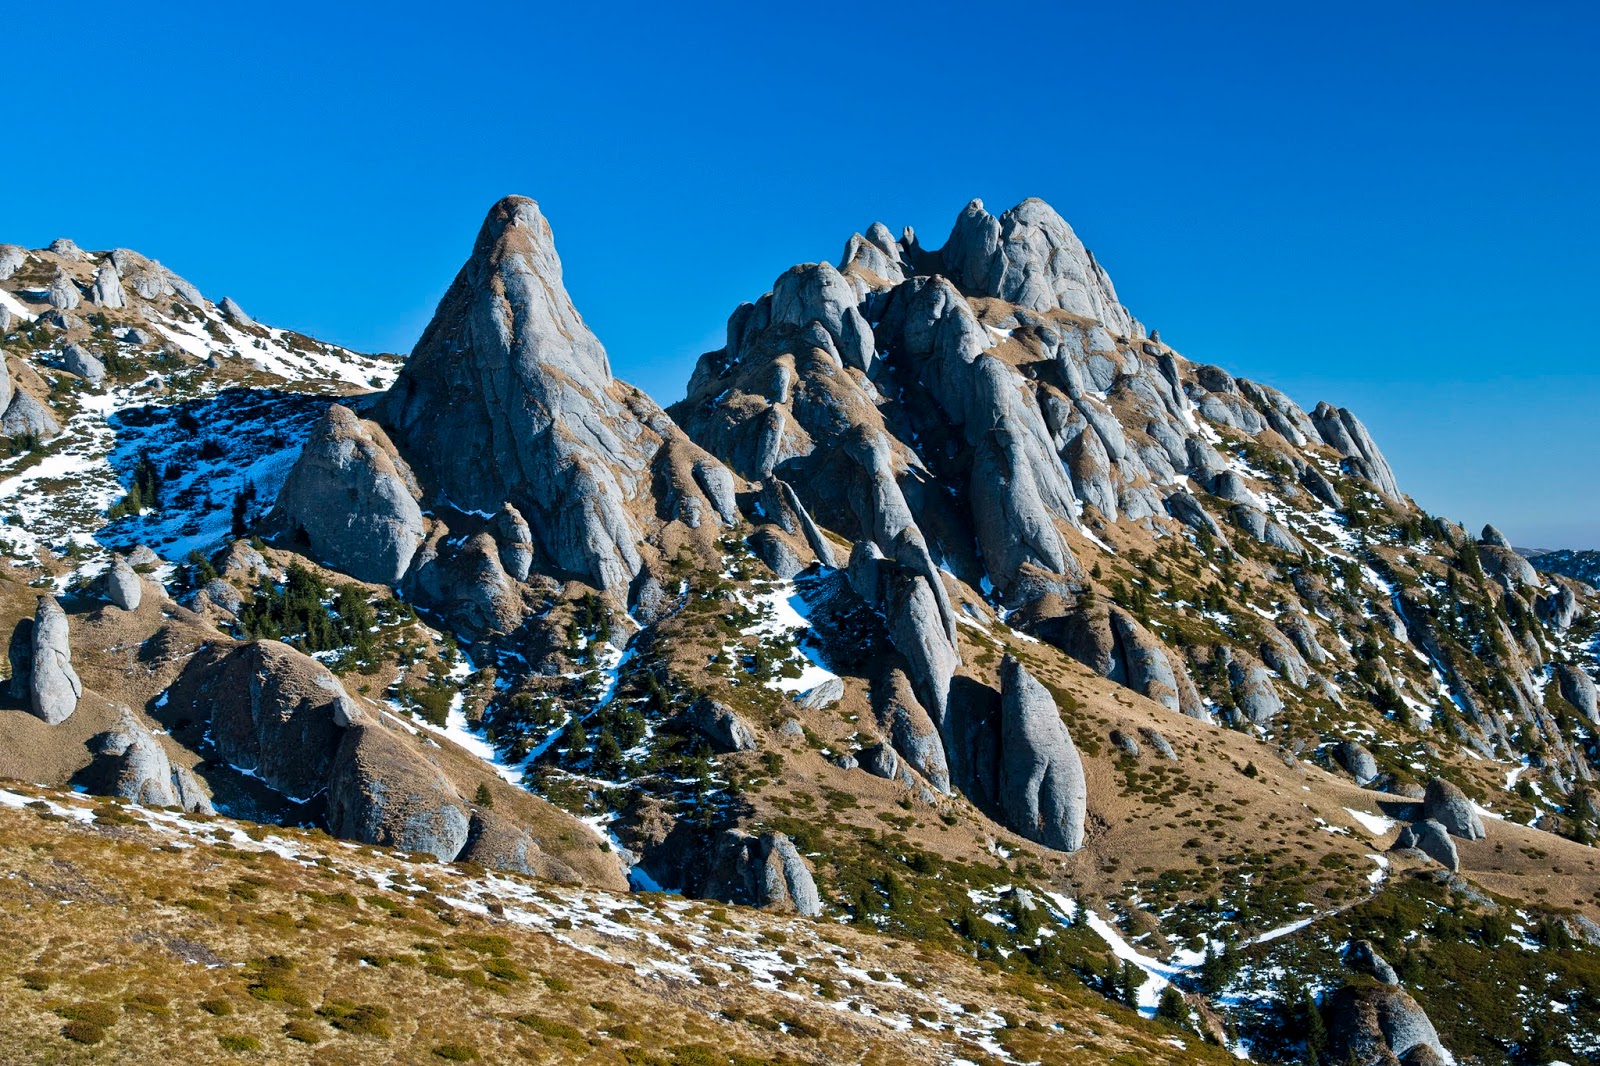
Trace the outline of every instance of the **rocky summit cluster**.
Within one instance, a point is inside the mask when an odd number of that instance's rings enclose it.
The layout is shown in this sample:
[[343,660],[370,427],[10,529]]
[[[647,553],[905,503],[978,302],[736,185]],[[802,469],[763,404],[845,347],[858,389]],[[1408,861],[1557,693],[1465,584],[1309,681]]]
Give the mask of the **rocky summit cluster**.
[[[1542,1062],[1600,1054],[1600,749],[1595,673],[1600,597],[1562,553],[1526,559],[1492,526],[1475,535],[1415,504],[1358,416],[1182,356],[1124,306],[1105,269],[1054,209],[1031,199],[995,217],[974,199],[937,250],[877,223],[848,239],[838,262],[796,265],[728,317],[724,347],[699,357],[682,399],[665,410],[622,380],[567,294],[550,224],[534,201],[512,196],[492,206],[468,257],[409,357],[363,356],[261,323],[136,252],[0,246],[0,604],[11,641],[0,737],[0,778],[89,793],[168,818],[306,828],[482,878],[485,921],[529,924],[528,912],[493,897],[519,878],[602,894],[669,893],[711,902],[727,928],[768,928],[777,914],[982,967],[997,995],[1090,996],[1127,1045],[1272,1062]],[[1014,1017],[980,998],[962,1012],[1002,1021],[966,1030],[846,999],[861,1033],[929,1061],[1080,1062],[1081,1026]],[[796,966],[773,984],[702,936],[680,943],[692,966],[805,999],[920,978],[839,967],[848,980]],[[772,1020],[786,1056],[827,1060],[826,1042]]]

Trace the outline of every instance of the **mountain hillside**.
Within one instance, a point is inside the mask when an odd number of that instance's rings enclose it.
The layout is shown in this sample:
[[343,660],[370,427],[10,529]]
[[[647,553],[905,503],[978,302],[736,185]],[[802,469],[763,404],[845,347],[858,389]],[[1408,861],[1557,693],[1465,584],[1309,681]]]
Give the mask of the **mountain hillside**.
[[[700,357],[683,400],[666,411],[621,380],[566,292],[550,223],[531,199],[494,204],[462,268],[409,358],[365,357],[255,322],[136,253],[0,247],[0,332],[5,348],[0,599],[12,651],[0,720],[0,777],[16,780],[0,841],[21,885],[55,884],[40,855],[66,852],[88,899],[124,899],[134,926],[201,943],[240,973],[222,1000],[311,981],[282,1012],[192,1017],[224,1051],[231,1035],[294,1062],[324,1044],[351,1055],[349,982],[412,1058],[599,1055],[638,1063],[773,1060],[1084,1061],[1551,1062],[1600,1054],[1600,898],[1595,589],[1529,563],[1492,525],[1473,534],[1416,506],[1359,417],[1185,357],[1140,323],[1066,221],[1038,199],[993,216],[975,199],[936,250],[878,223],[848,239],[838,263],[799,264],[729,316],[725,347]],[[119,1055],[170,1048],[174,1032],[73,952],[44,920],[12,923],[12,1032],[57,1062],[90,998],[123,1021],[88,1020]],[[247,891],[209,873],[188,890],[118,888],[112,853],[173,835],[144,879],[176,885],[200,876],[199,825],[221,844],[276,840]],[[272,951],[246,928],[339,931]],[[422,887],[391,908],[346,885]],[[357,946],[375,920],[421,942]],[[547,1011],[499,966],[564,994]],[[664,1021],[660,1034],[622,1024],[642,1006]],[[737,1006],[705,1000],[710,981],[733,982]],[[183,988],[168,964],[145,960],[157,985]],[[638,927],[691,922],[679,941]],[[317,892],[359,901],[330,913]]]

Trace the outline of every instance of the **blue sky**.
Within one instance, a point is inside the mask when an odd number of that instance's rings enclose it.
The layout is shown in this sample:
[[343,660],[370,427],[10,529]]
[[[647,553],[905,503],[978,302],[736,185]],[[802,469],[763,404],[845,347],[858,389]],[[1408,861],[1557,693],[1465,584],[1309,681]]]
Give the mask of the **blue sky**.
[[8,49],[7,159],[0,167],[0,240],[38,246],[64,235],[87,247],[133,246],[183,273],[214,298],[231,294],[255,317],[367,350],[408,350],[465,255],[488,204],[510,191],[537,197],[554,224],[574,300],[611,352],[615,371],[667,404],[678,397],[698,352],[719,345],[726,314],[794,262],[836,257],[850,233],[878,219],[939,245],[964,202],[978,195],[996,212],[1032,194],[1054,203],[1108,268],[1127,304],[1184,354],[1279,386],[1308,406],[1322,398],[1353,408],[1372,428],[1408,490],[1428,509],[1475,524],[1492,519],[1520,544],[1600,547],[1600,371],[1597,367],[1600,97],[1592,78],[1600,21],[1595,4],[1353,3],[1318,13],[1279,3],[699,5],[503,5],[463,2],[343,11],[340,5],[35,5],[27,15],[27,46]]

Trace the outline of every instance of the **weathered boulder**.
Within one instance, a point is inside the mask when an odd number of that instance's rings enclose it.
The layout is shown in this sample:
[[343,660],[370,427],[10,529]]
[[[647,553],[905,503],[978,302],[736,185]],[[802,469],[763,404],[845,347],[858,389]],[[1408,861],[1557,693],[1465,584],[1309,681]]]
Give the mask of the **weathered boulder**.
[[789,838],[782,833],[768,832],[755,837],[735,830],[727,830],[719,837],[711,861],[704,894],[714,898],[775,911],[787,911],[810,917],[821,916],[822,906],[812,872]]
[[81,378],[92,386],[98,387],[104,383],[107,373],[104,363],[97,357],[74,342],[65,346],[62,352],[61,361],[62,366],[71,373]]
[[307,801],[325,789],[346,728],[338,720],[360,717],[354,702],[326,666],[280,641],[257,641],[230,648],[213,648],[198,654],[169,692],[170,704],[193,707],[196,718],[210,721],[210,734],[218,758],[297,803]]
[[1557,663],[1553,669],[1560,696],[1592,722],[1600,722],[1600,694],[1592,677],[1580,667],[1565,663]]
[[873,714],[880,730],[886,735],[898,754],[939,792],[948,793],[951,789],[951,776],[944,744],[938,729],[916,696],[910,679],[900,669],[892,669],[872,685]]
[[0,418],[0,434],[10,437],[22,437],[29,436],[44,439],[53,438],[61,433],[61,425],[51,410],[43,404],[31,393],[22,389],[16,389],[10,403]]
[[1452,871],[1459,871],[1460,865],[1458,849],[1445,826],[1435,820],[1425,820],[1414,824],[1403,826],[1398,834],[1392,850],[1408,850],[1420,852]]
[[76,309],[80,305],[82,298],[81,293],[75,281],[67,274],[58,268],[51,281],[47,295],[47,301],[52,308],[65,311]]
[[906,784],[912,783],[912,779],[892,746],[886,743],[879,743],[858,751],[855,756],[856,764],[863,770],[870,774],[890,781],[900,781]]
[[416,553],[404,583],[407,596],[424,606],[443,614],[470,639],[515,631],[529,608],[525,590],[505,571],[499,546],[489,532],[481,532],[463,539],[450,536],[449,528],[437,521],[427,541]]
[[304,536],[317,559],[360,580],[392,585],[404,575],[425,535],[415,479],[382,429],[360,419],[346,407],[334,403],[311,433],[281,490],[270,520],[275,529],[292,538]]
[[1354,968],[1375,978],[1384,984],[1397,987],[1400,983],[1397,971],[1378,952],[1370,940],[1355,940],[1350,946],[1345,961]]
[[832,677],[818,684],[804,693],[797,702],[805,709],[819,710],[838,702],[845,694],[845,687],[842,678]]
[[82,250],[73,240],[66,238],[56,238],[48,246],[48,251],[60,258],[75,262],[84,260],[86,256]]
[[726,752],[737,752],[754,750],[758,745],[756,735],[749,725],[734,711],[723,704],[708,697],[703,697],[691,705],[686,715],[687,721],[719,750]]
[[803,328],[814,322],[819,323],[832,341],[843,365],[865,372],[870,371],[875,353],[874,333],[858,309],[859,299],[849,282],[832,265],[825,263],[794,266],[774,282],[771,305],[771,322]]
[[204,814],[215,814],[211,801],[186,768],[173,766],[167,753],[157,738],[124,709],[114,727],[95,738],[94,747],[105,763],[99,768],[104,792],[150,807],[173,807]]
[[0,280],[9,279],[25,263],[27,256],[26,250],[14,244],[0,244]]
[[1169,740],[1159,731],[1150,727],[1141,727],[1139,733],[1159,756],[1169,761],[1178,761],[1179,756]]
[[1357,784],[1365,786],[1377,778],[1379,772],[1375,758],[1369,750],[1358,742],[1347,740],[1337,745],[1334,750],[1334,757],[1355,780]]
[[72,665],[68,617],[53,596],[40,596],[33,624],[29,686],[29,697],[32,713],[49,724],[60,724],[72,715],[82,694],[82,684]]
[[1283,710],[1283,701],[1272,681],[1270,673],[1264,666],[1250,663],[1233,657],[1228,666],[1229,678],[1235,701],[1240,711],[1251,724],[1264,725],[1277,717]]
[[1563,582],[1558,582],[1554,591],[1540,597],[1538,601],[1538,611],[1541,617],[1559,630],[1565,630],[1571,627],[1579,612],[1579,603],[1571,587]]
[[331,831],[343,837],[429,855],[444,863],[455,860],[467,845],[472,825],[468,806],[441,771],[420,757],[401,737],[377,724],[355,724],[343,732],[327,787],[327,814]]
[[1000,766],[997,794],[1008,825],[1022,835],[1054,849],[1071,852],[1083,846],[1086,818],[1086,784],[1081,759],[1049,691],[1026,671],[1019,661],[1008,655],[1001,664]]
[[1347,985],[1331,995],[1327,1008],[1330,1043],[1329,1060],[1337,1062],[1353,1061],[1366,1066],[1389,1066],[1400,1061],[1412,1066],[1432,1059],[1417,1059],[1418,1053],[1433,1056],[1439,1061],[1449,1061],[1431,1020],[1416,1001],[1401,988],[1380,984]]
[[1486,835],[1483,822],[1469,798],[1454,784],[1439,778],[1433,778],[1428,782],[1423,800],[1422,817],[1439,822],[1453,835],[1469,840],[1483,839]]
[[1029,614],[1033,620],[1027,623],[1029,631],[1105,677],[1142,694],[1172,711],[1202,720],[1210,717],[1181,661],[1135,619],[1118,605],[1101,603],[1069,610],[1055,602],[1040,601]]
[[247,327],[256,327],[257,323],[243,311],[239,304],[230,297],[225,296],[219,304],[219,308],[224,316],[236,326]]
[[143,588],[143,581],[124,556],[114,555],[105,575],[104,582],[105,594],[112,604],[123,610],[130,611],[137,610],[142,598]]
[[90,292],[91,300],[98,306],[110,309],[118,309],[126,307],[127,299],[118,274],[114,264],[108,261],[99,266]]
[[1114,747],[1127,756],[1137,759],[1142,756],[1142,747],[1133,736],[1119,729],[1113,729],[1110,735],[1110,739]]
[[527,581],[532,570],[534,559],[534,550],[531,531],[525,519],[511,504],[506,503],[494,520],[494,534],[502,567],[510,577],[518,581]]
[[1513,547],[1503,533],[1493,524],[1487,524],[1483,527],[1479,540],[1480,544],[1495,546],[1502,548],[1509,549]]

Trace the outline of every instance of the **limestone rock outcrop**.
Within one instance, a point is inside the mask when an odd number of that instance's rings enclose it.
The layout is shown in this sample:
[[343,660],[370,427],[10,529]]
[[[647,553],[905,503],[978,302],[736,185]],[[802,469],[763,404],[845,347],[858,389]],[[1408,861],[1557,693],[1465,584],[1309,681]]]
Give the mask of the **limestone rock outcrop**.
[[137,610],[143,595],[143,580],[124,556],[116,555],[112,559],[104,578],[105,594],[112,604],[125,611]]
[[[1450,1061],[1434,1026],[1424,1010],[1408,993],[1397,987],[1381,984],[1345,986],[1333,994],[1328,1005],[1331,1061],[1354,1061],[1366,1066],[1390,1066],[1397,1063],[1416,1066],[1426,1063]],[[1420,1053],[1432,1058],[1417,1058]]]
[[1001,664],[1000,770],[998,795],[1008,825],[1024,836],[1057,850],[1074,852],[1083,846],[1087,809],[1087,793],[1082,761],[1049,691],[1026,671],[1019,661],[1008,655]]
[[360,580],[393,585],[405,574],[425,534],[415,478],[381,428],[358,418],[350,409],[334,403],[314,429],[281,490],[269,520],[276,529],[293,540],[304,537],[314,557]]
[[50,725],[59,724],[72,715],[83,692],[83,686],[71,663],[71,651],[68,617],[53,596],[40,596],[33,626],[28,695],[32,713]]
[[509,504],[523,518],[540,566],[560,576],[574,576],[623,597],[647,566],[647,545],[661,520],[650,502],[656,473],[665,474],[674,498],[695,500],[693,511],[725,518],[732,509],[730,482],[714,473],[715,461],[688,442],[665,414],[638,391],[613,379],[605,351],[578,314],[566,292],[550,227],[533,200],[509,196],[491,209],[467,263],[460,271],[393,387],[373,409],[415,470],[424,500],[438,509],[492,517]]
[[688,722],[717,749],[724,752],[738,752],[754,750],[757,746],[757,740],[753,730],[737,713],[723,704],[707,697],[693,703],[687,713]]
[[1469,798],[1455,785],[1440,778],[1433,778],[1427,784],[1422,807],[1422,818],[1440,822],[1452,835],[1469,840],[1479,840],[1485,837],[1485,829],[1481,818]]
[[793,912],[809,918],[822,914],[822,905],[812,872],[790,839],[782,833],[768,832],[755,836],[728,829],[718,839],[711,860],[711,870],[705,889],[706,895],[764,909]]
[[208,815],[215,813],[212,802],[188,770],[173,765],[168,754],[156,737],[124,709],[114,727],[95,738],[95,750],[105,761],[103,791],[149,807],[172,807]]

